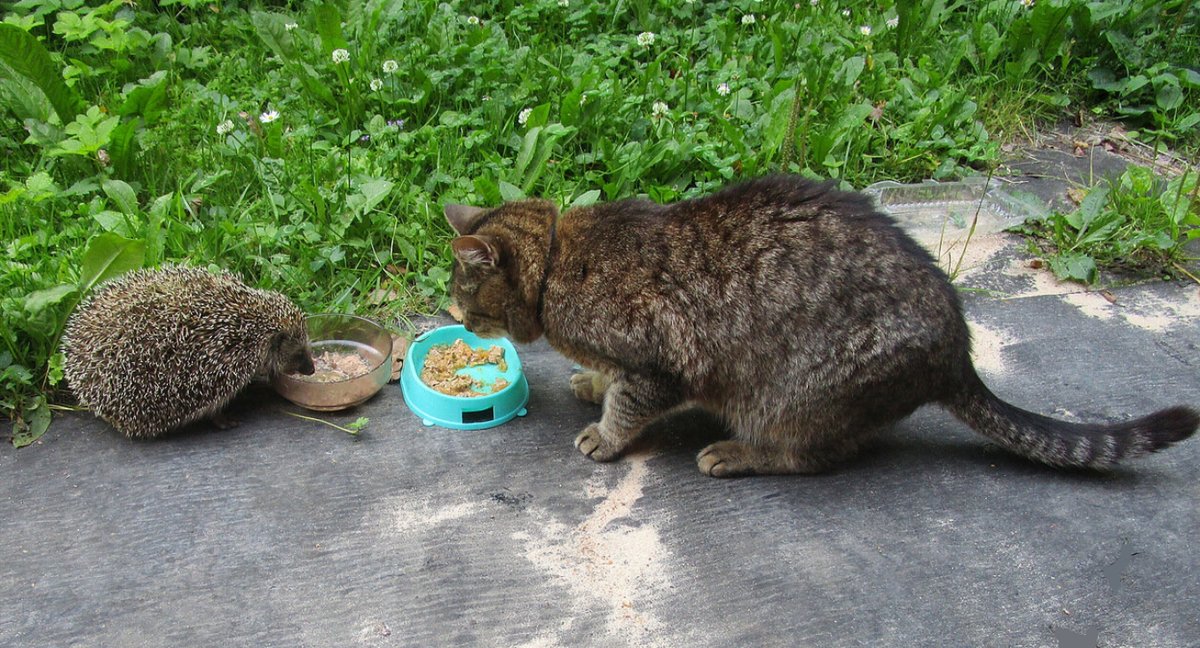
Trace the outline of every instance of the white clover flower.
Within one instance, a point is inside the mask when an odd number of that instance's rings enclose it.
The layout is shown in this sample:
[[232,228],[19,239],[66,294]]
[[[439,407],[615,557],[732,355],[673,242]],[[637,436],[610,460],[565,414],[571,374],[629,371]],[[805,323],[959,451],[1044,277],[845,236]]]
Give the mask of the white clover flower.
[[894,28],[898,27],[899,23],[899,16],[894,17],[890,18],[886,21],[886,27],[895,29]]
[[652,116],[656,118],[660,118],[666,115],[669,110],[669,106],[665,102],[657,101],[652,104]]
[[334,64],[347,63],[350,59],[350,54],[348,50],[339,48],[332,51],[332,60]]
[[750,25],[755,23],[756,19],[754,14],[747,14],[742,16],[741,21],[742,25]]
[[398,63],[394,60],[389,60],[383,61],[382,68],[383,72],[387,74],[391,74],[395,73],[398,69]]
[[638,35],[636,40],[638,45],[644,47],[648,47],[654,43],[656,37],[654,33],[647,31],[648,32],[643,32]]
[[1021,0],[1021,4],[1026,8],[1030,8],[1034,6],[1034,0]]
[[372,79],[370,82],[370,87],[372,91],[378,91],[382,89],[383,85],[382,80],[378,79]]
[[467,23],[471,25],[476,26],[480,24],[480,19],[476,16],[472,15],[467,18]]
[[263,123],[270,123],[278,119],[279,115],[278,111],[274,110],[270,110],[263,113],[259,116],[259,121]]
[[216,126],[216,131],[218,135],[225,135],[231,132],[234,128],[234,124],[231,120],[227,119]]
[[294,22],[289,22],[284,25],[286,30],[290,32],[298,27],[298,24]]
[[532,108],[526,108],[521,110],[517,118],[518,123],[523,126],[527,123],[530,116],[532,112]]
[[722,83],[717,86],[716,92],[721,96],[728,96],[731,91],[728,83]]
[[864,36],[870,36],[872,33],[872,28],[868,25],[864,25],[859,27],[859,32]]

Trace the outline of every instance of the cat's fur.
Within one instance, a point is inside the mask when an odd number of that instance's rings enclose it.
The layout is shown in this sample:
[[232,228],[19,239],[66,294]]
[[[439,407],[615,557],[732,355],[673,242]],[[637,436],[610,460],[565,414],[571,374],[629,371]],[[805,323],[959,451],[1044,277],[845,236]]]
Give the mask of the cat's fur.
[[614,460],[651,421],[681,406],[696,404],[718,415],[731,428],[734,438],[705,447],[698,456],[699,469],[710,475],[817,472],[853,454],[869,435],[906,416],[925,403],[939,403],[982,434],[1011,451],[1050,465],[1101,468],[1163,448],[1195,433],[1200,417],[1182,406],[1113,425],[1066,423],[1023,410],[994,397],[977,375],[969,356],[970,340],[957,293],[930,255],[860,195],[791,176],[773,176],[732,186],[710,196],[663,206],[640,199],[573,209],[560,216],[554,204],[540,200],[522,200],[489,210],[449,205],[445,214],[457,232],[452,295],[471,331],[527,343],[542,335],[565,356],[596,372],[572,379],[577,396],[603,402],[602,419],[579,434],[575,446],[594,461]]

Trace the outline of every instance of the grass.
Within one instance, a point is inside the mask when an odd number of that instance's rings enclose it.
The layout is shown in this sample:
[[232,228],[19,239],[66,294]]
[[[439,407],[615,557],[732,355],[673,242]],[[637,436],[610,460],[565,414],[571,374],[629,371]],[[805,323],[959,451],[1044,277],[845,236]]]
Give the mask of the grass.
[[1118,178],[1101,181],[1082,194],[1078,207],[1068,213],[1054,212],[1043,221],[1025,224],[1024,230],[1032,236],[1034,250],[1046,258],[1050,268],[1059,278],[1095,285],[1102,281],[1101,270],[1172,277],[1178,276],[1196,279],[1185,267],[1184,245],[1189,239],[1200,238],[1200,216],[1196,209],[1197,194],[1200,189],[1200,172],[1190,170],[1164,183],[1146,167],[1130,166]]
[[[780,170],[836,178],[856,187],[881,179],[951,178],[995,168],[1003,141],[1047,121],[1082,113],[1123,119],[1145,142],[1190,151],[1200,145],[1200,9],[1191,0],[1041,0],[1029,6],[1017,0],[874,2],[682,1],[389,2],[357,0],[317,3],[264,2],[23,0],[8,5],[0,31],[0,237],[7,250],[0,269],[0,412],[13,420],[14,443],[26,444],[46,429],[62,380],[57,340],[69,311],[95,284],[128,268],[176,262],[233,269],[255,285],[285,292],[307,310],[364,313],[390,319],[441,306],[446,288],[449,232],[439,213],[444,202],[490,205],[527,195],[545,196],[565,206],[642,194],[663,202],[695,196],[742,177]],[[1191,222],[1183,216],[1170,235],[1180,241]]]

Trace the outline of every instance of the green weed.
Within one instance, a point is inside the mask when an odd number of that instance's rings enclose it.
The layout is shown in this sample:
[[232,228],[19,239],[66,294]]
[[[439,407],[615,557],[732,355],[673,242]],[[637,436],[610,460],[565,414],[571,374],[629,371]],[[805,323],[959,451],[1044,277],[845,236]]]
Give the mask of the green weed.
[[1027,224],[1027,231],[1043,242],[1038,251],[1044,254],[1050,268],[1059,278],[1094,284],[1101,282],[1101,270],[1105,269],[1159,276],[1181,274],[1184,242],[1200,236],[1200,206],[1196,202],[1198,173],[1191,172],[1163,183],[1148,168],[1131,166],[1115,181],[1104,181],[1087,191],[1076,210],[1066,213],[1054,212],[1044,222]]

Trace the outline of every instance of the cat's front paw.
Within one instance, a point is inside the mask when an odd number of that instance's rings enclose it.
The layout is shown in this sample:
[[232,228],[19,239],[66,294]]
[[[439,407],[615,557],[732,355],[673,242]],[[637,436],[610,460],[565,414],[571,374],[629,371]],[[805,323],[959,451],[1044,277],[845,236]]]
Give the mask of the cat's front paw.
[[599,424],[593,423],[576,437],[575,446],[579,451],[592,460],[599,462],[607,462],[617,458],[622,450],[610,442],[601,434]]
[[581,400],[597,404],[602,404],[604,395],[608,388],[611,381],[606,375],[595,371],[585,371],[570,376],[571,389],[575,396]]

